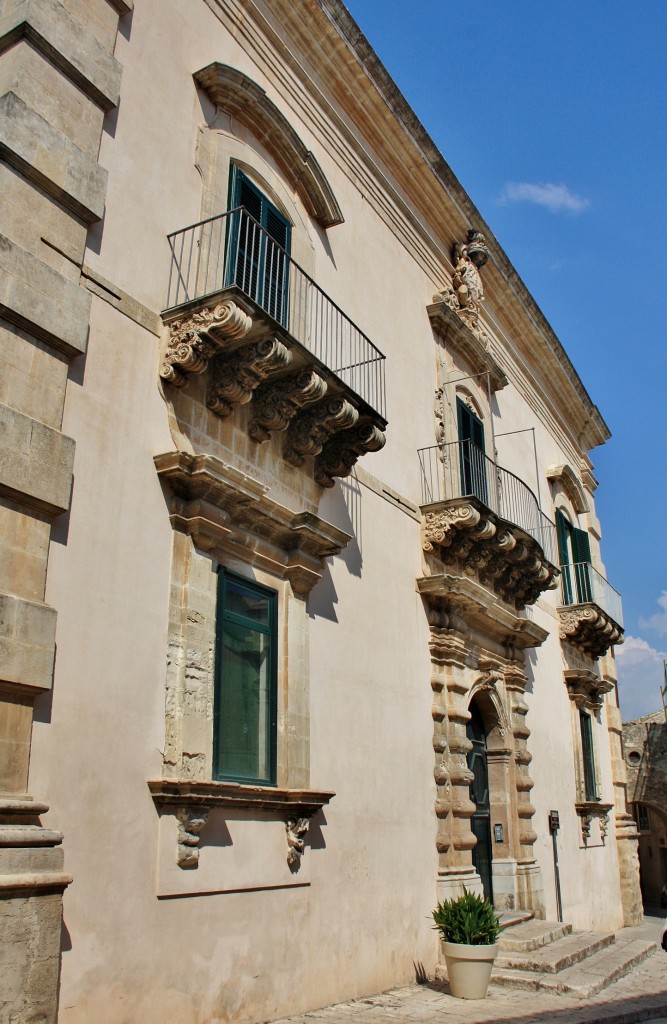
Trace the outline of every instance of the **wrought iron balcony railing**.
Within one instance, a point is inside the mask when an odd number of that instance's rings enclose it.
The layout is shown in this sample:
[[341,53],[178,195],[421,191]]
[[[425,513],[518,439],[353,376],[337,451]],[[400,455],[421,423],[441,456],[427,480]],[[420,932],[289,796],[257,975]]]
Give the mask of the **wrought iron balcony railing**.
[[297,342],[337,376],[339,380],[384,418],[386,405],[385,394],[384,356],[367,337],[313,280],[245,209],[238,208],[168,235],[172,256],[167,304],[169,309],[235,286],[288,332]]
[[623,617],[621,596],[597,570],[588,561],[573,564],[561,565],[561,597],[563,605],[570,605],[591,603],[595,604],[612,619],[619,626],[623,629]]
[[522,480],[487,457],[470,439],[448,443],[419,450],[422,485],[422,505],[459,498],[475,497],[485,506],[504,520],[518,527],[535,540],[552,566],[558,566],[558,553],[555,524],[541,511],[536,496]]

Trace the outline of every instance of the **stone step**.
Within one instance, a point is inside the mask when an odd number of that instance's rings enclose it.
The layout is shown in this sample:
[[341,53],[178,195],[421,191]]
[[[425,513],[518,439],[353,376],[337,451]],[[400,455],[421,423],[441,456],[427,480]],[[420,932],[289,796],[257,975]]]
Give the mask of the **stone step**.
[[511,928],[529,921],[534,918],[534,913],[531,911],[513,910],[515,911],[503,911],[497,915],[503,929]]
[[595,954],[556,973],[543,973],[527,970],[494,969],[490,984],[519,989],[543,991],[573,996],[582,999],[590,998],[627,974],[636,966],[657,950],[657,943],[643,939],[634,939],[627,941],[618,941],[601,949]]
[[[499,945],[501,954],[520,952],[528,952],[540,948],[565,936],[572,932],[572,925],[568,924],[538,920],[532,920],[527,922],[514,925],[507,925],[505,930],[500,934]],[[502,916],[500,924],[504,923]]]
[[516,970],[540,973],[556,974],[588,958],[615,942],[615,933],[579,932],[564,935],[547,944],[533,950],[512,952],[501,949],[496,960],[496,965],[499,970]]

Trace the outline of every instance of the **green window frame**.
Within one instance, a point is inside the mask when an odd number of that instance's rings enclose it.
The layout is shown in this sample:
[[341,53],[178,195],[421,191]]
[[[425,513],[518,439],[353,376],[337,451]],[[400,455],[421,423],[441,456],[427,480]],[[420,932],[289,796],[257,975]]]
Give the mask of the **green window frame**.
[[284,327],[288,325],[289,274],[292,225],[240,168],[232,164],[230,173],[229,194],[229,210],[242,209],[233,215],[227,242],[230,247],[227,265],[227,285],[236,284]]
[[591,575],[589,569],[591,562],[590,540],[587,532],[574,527],[561,509],[556,509],[556,523],[559,554],[562,575],[564,603],[568,605],[576,603],[590,603],[592,599]]
[[213,776],[217,780],[270,785],[276,785],[277,689],[278,646],[277,641],[277,592],[220,567],[218,574],[218,594],[215,661]]
[[457,413],[459,444],[461,487],[461,496],[473,495],[479,498],[484,504],[488,504],[488,492],[486,470],[485,445],[483,423],[461,398],[457,397]]
[[597,789],[591,715],[581,709],[579,713],[582,748],[584,795],[586,801],[594,801],[598,799]]

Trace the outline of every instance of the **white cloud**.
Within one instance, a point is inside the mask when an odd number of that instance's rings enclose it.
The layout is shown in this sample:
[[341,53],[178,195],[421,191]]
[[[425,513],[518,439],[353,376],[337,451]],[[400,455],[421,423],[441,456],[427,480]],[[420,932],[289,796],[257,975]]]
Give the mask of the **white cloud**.
[[504,185],[498,201],[503,205],[518,202],[526,202],[545,207],[552,213],[566,211],[572,213],[580,213],[589,206],[590,200],[573,192],[564,184],[543,183],[545,184],[522,182],[524,183],[509,182]]
[[623,645],[615,648],[618,672],[619,701],[621,708],[623,720],[627,721],[659,710],[661,706],[660,688],[664,683],[663,660],[667,658],[667,653],[653,648],[647,641],[640,637],[626,636]]
[[667,635],[667,590],[663,590],[660,596],[656,601],[661,610],[655,613],[647,619],[641,617],[639,621],[640,627],[656,633],[661,636]]

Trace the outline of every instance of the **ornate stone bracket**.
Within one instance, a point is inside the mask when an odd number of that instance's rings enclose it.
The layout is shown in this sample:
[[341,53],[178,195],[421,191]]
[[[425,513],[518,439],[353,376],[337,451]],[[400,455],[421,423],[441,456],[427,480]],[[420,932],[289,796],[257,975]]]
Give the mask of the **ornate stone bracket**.
[[250,437],[258,443],[262,443],[270,439],[270,431],[282,431],[287,428],[300,409],[324,398],[327,391],[327,382],[314,370],[306,369],[279,380],[262,384],[256,391],[253,404],[253,417],[248,430]]
[[582,839],[586,846],[590,839],[591,825],[594,818],[598,818],[600,834],[603,846],[605,843],[609,825],[609,812],[613,809],[613,804],[604,804],[593,801],[576,802],[575,807],[581,821]]
[[209,361],[215,353],[230,343],[244,338],[252,327],[252,320],[237,304],[229,299],[210,306],[206,306],[177,319],[171,320],[168,326],[169,335],[166,350],[160,370],[160,377],[177,387],[186,386],[189,373],[201,374],[207,369]]
[[178,836],[178,865],[183,868],[197,868],[199,859],[199,836],[207,821],[212,808],[227,808],[244,809],[284,816],[287,842],[287,861],[293,871],[298,869],[304,851],[305,837],[312,817],[336,795],[332,792],[243,785],[235,783],[193,780],[157,779],[148,781],[150,792],[157,807],[175,815],[179,823]]
[[570,669],[565,671],[564,676],[569,695],[578,708],[595,712],[601,707],[604,693],[608,692],[613,689],[613,683],[599,678],[595,672],[583,669]]
[[315,462],[315,479],[322,487],[333,487],[335,477],[344,477],[348,475],[360,456],[368,452],[379,451],[384,447],[386,440],[385,434],[374,423],[366,422],[351,429],[338,432],[325,446]]
[[302,465],[306,455],[318,455],[327,440],[338,431],[346,429],[355,425],[359,417],[357,409],[345,398],[332,398],[319,403],[315,407],[301,415],[289,428],[283,455],[286,461],[295,466]]
[[499,518],[476,499],[462,498],[422,506],[423,524],[423,549],[428,552],[438,549],[438,555],[445,564],[458,564],[467,575],[476,575],[482,584],[492,587],[494,591],[519,610],[535,602],[542,592],[556,585],[559,570],[549,562],[537,542],[518,527]]
[[623,643],[623,629],[604,610],[594,603],[572,605],[558,607],[559,627],[559,638],[578,647],[596,659],[606,654],[610,647]]
[[243,557],[244,562],[263,568],[279,578],[289,580],[295,592],[306,594],[322,576],[325,559],[340,552],[350,540],[350,535],[309,512],[295,513],[272,499],[266,486],[212,456],[170,451],[154,458],[158,474],[170,487],[170,519],[174,528],[190,535],[200,549],[213,552],[223,551]]
[[175,808],[174,812],[179,824],[178,828],[177,861],[179,866],[184,869],[198,868],[199,859],[199,837],[202,830],[208,821],[209,811],[208,807],[197,807],[190,804]]
[[212,363],[207,402],[208,407],[222,417],[229,415],[236,404],[245,404],[250,401],[256,388],[271,374],[288,367],[292,359],[292,352],[275,338],[268,338],[228,353],[217,355]]

